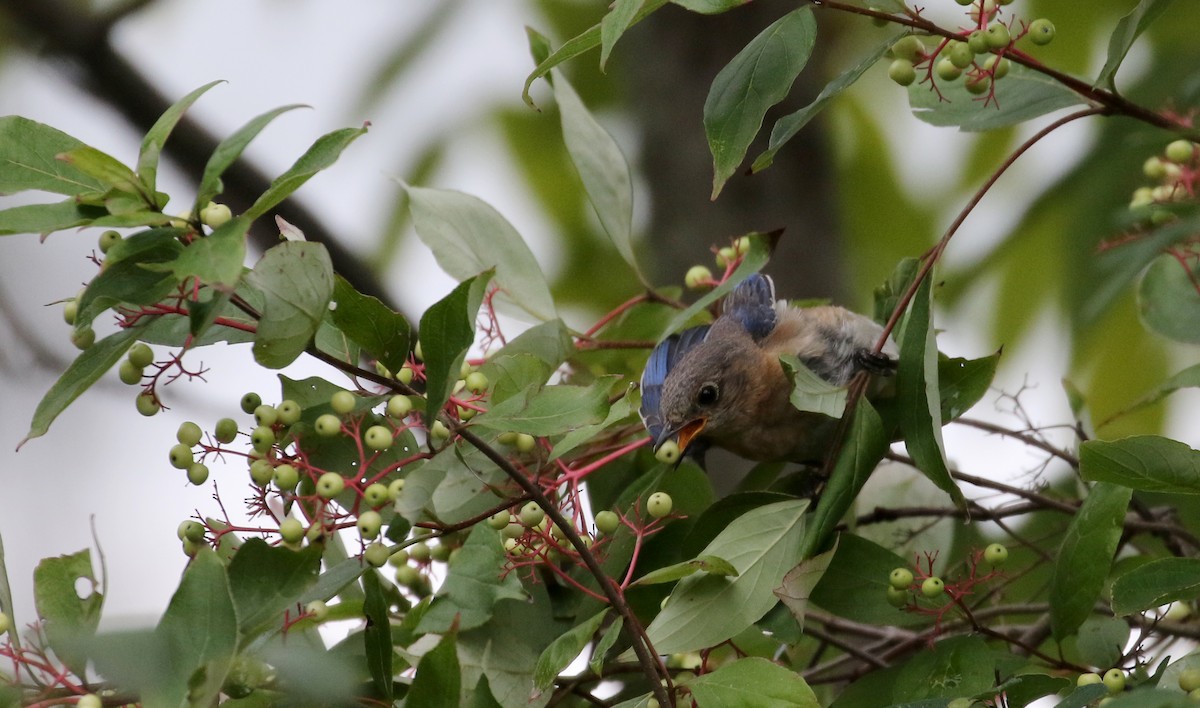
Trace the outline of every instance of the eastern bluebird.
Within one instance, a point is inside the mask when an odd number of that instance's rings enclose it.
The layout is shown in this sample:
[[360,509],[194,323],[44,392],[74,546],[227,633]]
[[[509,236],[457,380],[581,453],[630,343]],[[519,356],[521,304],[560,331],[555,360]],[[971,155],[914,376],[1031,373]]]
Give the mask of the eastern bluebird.
[[779,360],[780,355],[792,354],[822,379],[835,386],[845,386],[860,369],[883,376],[895,371],[897,350],[890,338],[879,355],[872,351],[884,329],[869,318],[835,306],[800,308],[775,300],[774,284],[768,276],[755,273],[737,286],[724,300],[721,314],[712,324],[691,328],[660,343],[651,354],[641,380],[642,402],[639,413],[657,448],[674,439],[682,452],[702,453],[711,444],[752,460],[809,462],[821,460],[838,421],[817,413],[800,411],[790,403],[791,385]]

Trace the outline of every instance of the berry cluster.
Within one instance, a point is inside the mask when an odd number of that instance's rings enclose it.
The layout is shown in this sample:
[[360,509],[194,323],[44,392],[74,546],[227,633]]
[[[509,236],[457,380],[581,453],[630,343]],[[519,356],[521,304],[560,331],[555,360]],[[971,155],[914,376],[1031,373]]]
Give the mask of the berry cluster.
[[[976,551],[968,557],[966,576],[948,583],[942,578],[933,573],[933,565],[936,559],[935,555],[925,556],[924,571],[919,560],[914,568],[901,567],[893,569],[889,574],[886,595],[889,604],[905,610],[934,616],[939,624],[945,613],[955,607],[959,607],[963,598],[972,594],[976,586],[986,583],[1000,576],[999,568],[1007,562],[1009,553],[1006,546],[994,542],[981,551]],[[917,600],[917,593],[927,601],[934,601],[946,594],[951,602],[935,605]],[[985,574],[980,566],[985,565],[988,570]]]
[[1048,19],[1040,18],[1028,23],[1012,18],[1006,21],[1001,18],[1003,6],[1010,4],[1012,0],[957,0],[960,5],[970,5],[971,26],[958,30],[957,38],[939,37],[936,45],[930,46],[919,36],[909,34],[892,45],[890,52],[893,59],[888,68],[889,77],[900,86],[908,86],[917,81],[919,68],[925,74],[920,83],[926,83],[941,96],[937,81],[952,82],[964,77],[965,90],[973,94],[986,96],[986,101],[994,102],[995,82],[1006,76],[1012,65],[1006,55],[1020,53],[1014,46],[1017,41],[1026,37],[1035,45],[1046,45],[1055,37],[1055,27]]
[[1169,143],[1161,154],[1150,157],[1143,164],[1143,175],[1153,182],[1153,186],[1143,186],[1135,189],[1129,206],[1134,214],[1152,225],[1159,225],[1175,219],[1174,215],[1164,205],[1195,200],[1200,181],[1200,145],[1185,139],[1180,139]]
[[1101,706],[1110,700],[1112,696],[1121,693],[1126,690],[1127,677],[1125,672],[1118,668],[1110,668],[1103,675],[1093,672],[1084,673],[1078,676],[1076,685],[1080,687],[1102,683],[1108,690],[1109,696],[1100,701]]

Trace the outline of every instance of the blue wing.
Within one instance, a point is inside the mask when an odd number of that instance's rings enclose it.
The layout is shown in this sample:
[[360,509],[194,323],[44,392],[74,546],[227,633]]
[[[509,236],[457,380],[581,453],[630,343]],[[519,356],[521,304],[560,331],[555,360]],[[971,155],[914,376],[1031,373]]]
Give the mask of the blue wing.
[[723,304],[722,316],[729,316],[738,321],[755,340],[761,340],[770,334],[776,325],[775,294],[773,282],[770,277],[756,272],[739,284],[726,298]]
[[650,355],[641,379],[641,393],[642,397],[639,414],[652,439],[657,440],[665,425],[660,410],[663,385],[668,374],[674,366],[685,353],[703,341],[708,334],[709,326],[703,325],[687,329],[678,335],[673,335],[657,345]]

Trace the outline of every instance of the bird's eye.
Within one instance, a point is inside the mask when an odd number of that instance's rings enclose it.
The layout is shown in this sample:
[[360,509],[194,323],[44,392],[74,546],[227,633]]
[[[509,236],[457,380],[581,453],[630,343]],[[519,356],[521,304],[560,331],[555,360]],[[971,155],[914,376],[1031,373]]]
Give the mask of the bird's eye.
[[710,382],[702,385],[698,392],[696,399],[697,404],[703,407],[711,406],[716,403],[719,397],[719,389],[716,384]]

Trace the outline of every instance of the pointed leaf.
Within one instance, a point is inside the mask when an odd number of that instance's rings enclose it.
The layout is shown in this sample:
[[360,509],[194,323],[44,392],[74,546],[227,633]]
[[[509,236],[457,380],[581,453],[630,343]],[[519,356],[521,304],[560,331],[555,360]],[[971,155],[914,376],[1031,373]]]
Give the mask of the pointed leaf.
[[673,4],[678,5],[696,13],[703,14],[720,14],[740,6],[748,3],[751,0],[671,0]]
[[107,191],[105,183],[56,158],[60,155],[86,146],[82,142],[56,129],[19,116],[0,117],[0,194],[10,194],[28,190],[38,190],[71,196],[82,193]]
[[612,648],[620,636],[623,625],[623,617],[618,616],[605,631],[594,647],[592,659],[589,662],[589,667],[596,675],[601,675],[604,662],[607,654]]
[[251,222],[243,217],[237,217],[225,223],[203,238],[198,238],[188,245],[176,260],[167,266],[177,280],[181,282],[188,277],[194,277],[204,283],[226,290],[233,290],[242,276],[246,252],[246,235]]
[[804,529],[804,513],[808,506],[808,500],[791,500],[754,509],[735,520],[706,547],[703,554],[723,558],[735,567],[740,575],[732,578],[709,574],[695,575],[681,580],[660,612],[645,630],[657,652],[666,654],[700,649],[713,646],[738,634],[763,616],[778,601],[773,592],[786,572],[800,560],[800,544]]
[[148,193],[153,194],[156,190],[157,174],[159,159],[163,146],[171,133],[188,108],[203,94],[222,81],[218,80],[204,85],[191,92],[171,106],[159,117],[144,137],[140,147],[137,172]]
[[1200,364],[1196,364],[1180,371],[1168,378],[1153,389],[1122,410],[1110,417],[1110,421],[1118,416],[1131,413],[1156,403],[1173,393],[1184,388],[1200,388]]
[[840,418],[845,410],[847,395],[847,388],[834,386],[815,374],[794,355],[786,354],[779,357],[785,373],[792,386],[790,401],[793,406],[799,410],[819,413],[835,418]]
[[88,328],[100,313],[118,304],[149,305],[157,302],[175,290],[176,283],[171,274],[158,271],[153,267],[175,260],[184,249],[177,239],[180,230],[168,228],[143,231],[121,241],[111,248],[102,270],[89,284],[77,301],[76,330]]
[[724,559],[710,555],[705,555],[692,560],[682,562],[654,570],[639,578],[630,585],[646,585],[673,582],[699,572],[704,572],[720,576],[738,576],[738,570]]
[[296,359],[309,344],[321,323],[333,292],[333,272],[328,253],[323,244],[304,242],[284,242],[269,249],[246,277],[264,295],[264,305],[258,325],[253,349],[256,362],[268,368],[282,368]]
[[274,180],[270,186],[242,216],[250,222],[265,214],[293,193],[317,173],[331,166],[345,149],[356,139],[367,132],[367,125],[360,128],[347,128],[334,131],[321,137],[284,173]]
[[588,386],[554,385],[517,394],[492,407],[488,412],[473,419],[473,424],[501,431],[509,431],[539,436],[556,435],[604,421],[609,409],[608,398],[615,376],[602,376]]
[[433,649],[425,654],[418,663],[415,677],[407,695],[405,705],[414,706],[427,706],[431,708],[460,708],[462,687],[461,670],[456,645],[456,634],[446,634]]
[[1095,85],[1103,84],[1111,90],[1115,91],[1115,76],[1120,66],[1133,44],[1149,25],[1171,6],[1173,0],[1140,0],[1137,6],[1120,20],[1109,40],[1106,62],[1096,79]]
[[915,117],[934,126],[956,126],[962,131],[984,131],[1018,124],[1060,109],[1085,103],[1081,96],[1053,79],[1015,63],[1003,81],[996,82],[994,102],[985,106],[979,98],[967,91],[965,81],[939,82],[937,86],[946,100],[941,100],[927,83],[914,82],[908,89],[910,105]]
[[684,327],[699,313],[729,293],[742,281],[765,266],[775,242],[778,238],[780,232],[762,233],[753,232],[744,236],[749,239],[750,249],[744,257],[742,262],[724,283],[710,291],[673,317],[664,332],[662,339]]
[[735,661],[689,681],[687,685],[699,706],[738,706],[742,708],[819,708],[820,704],[813,690],[798,673],[761,657],[747,657]]
[[622,35],[631,25],[636,15],[643,7],[647,0],[617,0],[613,4],[611,9],[602,19],[600,24],[601,36],[601,50],[600,67],[603,72],[613,48]]
[[474,323],[485,289],[493,276],[490,271],[462,281],[452,292],[429,308],[421,317],[419,337],[426,368],[426,421],[430,426],[449,397],[453,383],[457,378],[467,350],[474,341]]
[[1137,288],[1138,315],[1140,320],[1148,329],[1172,340],[1189,344],[1200,343],[1200,292],[1197,292],[1196,280],[1200,275],[1200,270],[1189,260],[1187,265],[1182,264],[1173,254],[1163,254],[1153,260],[1140,279]]
[[228,568],[231,595],[236,608],[243,643],[270,629],[282,627],[284,611],[292,607],[316,582],[319,574],[322,554],[320,546],[308,546],[299,551],[269,546],[262,538],[250,538],[237,550]]
[[496,301],[514,306],[536,322],[556,318],[554,303],[544,275],[528,246],[515,229],[493,208],[478,198],[456,191],[406,186],[406,190],[418,237],[432,250],[439,264],[446,273],[461,281],[494,267],[496,285],[502,290]]
[[136,196],[143,196],[149,193],[132,170],[115,158],[94,148],[85,145],[57,155],[57,159],[67,163],[101,183],[103,191],[114,190]]
[[535,688],[539,691],[544,691],[551,686],[558,674],[575,660],[589,643],[608,613],[606,608],[587,620],[555,639],[539,656],[534,673]]
[[1113,610],[1119,617],[1159,607],[1175,601],[1190,600],[1200,594],[1200,558],[1162,558],[1141,565],[1115,579],[1112,586]]
[[1145,435],[1110,441],[1098,440],[1085,441],[1080,447],[1080,474],[1085,480],[1113,483],[1141,491],[1191,495],[1200,494],[1200,452],[1181,442],[1164,437]]
[[334,308],[331,313],[333,322],[343,333],[359,345],[392,372],[398,372],[406,361],[410,347],[410,325],[404,316],[395,312],[376,298],[358,292],[350,283],[340,276],[336,276],[333,297]]
[[831,550],[802,561],[785,575],[780,586],[774,590],[774,594],[784,603],[802,630],[810,598],[814,589],[823,577],[835,555],[837,546]]
[[204,169],[197,192],[194,210],[196,214],[221,192],[221,176],[240,156],[249,143],[272,121],[281,114],[299,108],[308,107],[302,104],[291,104],[274,109],[256,117],[220,143],[209,158]]
[[988,392],[994,377],[1001,353],[999,351],[992,355],[972,360],[961,358],[946,358],[939,356],[938,360],[937,371],[941,416],[943,422],[957,419],[973,407]]
[[[83,647],[96,632],[104,599],[93,572],[90,550],[86,549],[75,554],[43,559],[34,570],[34,600],[38,615],[44,622],[44,629],[48,645],[65,665],[78,675],[84,676],[89,658]],[[91,586],[86,597],[80,596],[77,586],[79,580],[87,581]]]
[[750,144],[760,129],[767,110],[785,98],[799,72],[804,68],[815,44],[816,24],[810,6],[804,6],[789,13],[770,25],[745,47],[714,79],[704,106],[704,127],[714,160],[713,199],[719,194],[724,184],[742,162]]
[[61,202],[50,204],[32,204],[0,210],[0,235],[33,233],[34,234],[45,234],[55,231],[86,225],[101,217],[106,216],[108,212],[102,207],[80,204],[73,198]]
[[464,631],[481,626],[491,619],[497,603],[506,599],[523,600],[527,597],[516,574],[503,574],[507,559],[499,535],[482,524],[476,524],[449,569],[447,576],[429,609],[421,619],[416,629],[417,633],[445,633],[455,626]]
[[1060,640],[1075,632],[1092,611],[1099,598],[1123,529],[1123,525],[1132,490],[1126,487],[1100,482],[1094,486],[1068,527],[1056,560],[1049,593],[1051,625],[1055,638]]
[[365,595],[363,610],[367,624],[364,634],[365,649],[367,666],[376,689],[386,700],[390,704],[392,700],[393,690],[393,655],[391,626],[388,609],[389,602],[384,593],[378,573],[372,569],[363,574],[363,584]]
[[593,117],[565,78],[556,70],[553,76],[554,93],[559,106],[564,141],[590,201],[605,232],[624,260],[640,275],[633,250],[632,239],[633,188],[630,168],[622,151],[616,141]]

